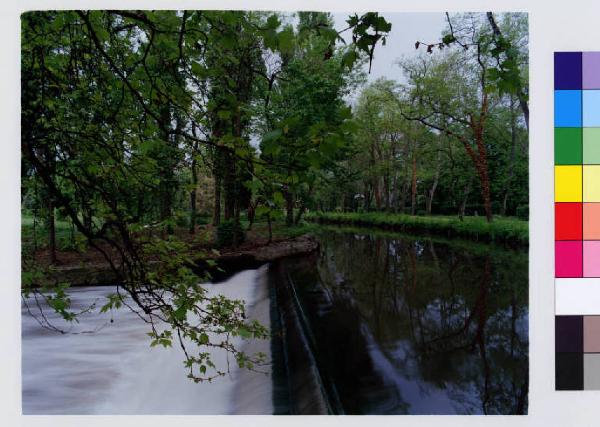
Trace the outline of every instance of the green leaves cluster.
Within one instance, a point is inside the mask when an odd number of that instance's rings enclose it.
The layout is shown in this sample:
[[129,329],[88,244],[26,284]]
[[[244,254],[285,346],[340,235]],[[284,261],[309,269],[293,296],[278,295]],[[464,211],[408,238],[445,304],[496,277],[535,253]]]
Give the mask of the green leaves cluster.
[[[378,14],[369,13],[351,18],[352,43],[346,47],[327,13],[299,12],[297,27],[287,23],[289,18],[280,13],[244,11],[201,11],[85,10],[32,12],[22,15],[22,147],[24,188],[44,190],[36,193],[32,203],[68,220],[93,252],[100,254],[114,272],[122,292],[110,296],[100,309],[101,313],[122,308],[126,299],[150,325],[152,345],[170,346],[176,340],[185,347],[190,378],[200,381],[225,373],[211,363],[207,348],[214,347],[235,354],[239,364],[254,369],[262,358],[240,353],[230,337],[265,338],[268,332],[256,323],[245,319],[244,302],[209,296],[198,282],[203,278],[190,246],[175,237],[190,195],[197,187],[199,167],[216,181],[222,193],[224,219],[239,229],[241,212],[251,202],[257,204],[258,215],[273,219],[281,215],[284,203],[292,209],[308,204],[318,175],[344,153],[346,141],[353,128],[343,98],[358,79],[358,67],[365,56],[372,59],[375,45],[383,41],[391,26]],[[49,306],[67,320],[76,320],[65,288],[57,287],[47,301]]]

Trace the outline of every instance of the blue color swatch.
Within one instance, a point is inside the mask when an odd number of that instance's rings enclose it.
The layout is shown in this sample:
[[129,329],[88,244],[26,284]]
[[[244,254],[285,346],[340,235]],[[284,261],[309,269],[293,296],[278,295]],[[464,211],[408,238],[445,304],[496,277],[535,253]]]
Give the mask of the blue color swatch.
[[555,114],[555,127],[582,127],[582,90],[555,90],[554,98]]
[[583,127],[600,127],[600,90],[584,90],[582,102],[583,102]]

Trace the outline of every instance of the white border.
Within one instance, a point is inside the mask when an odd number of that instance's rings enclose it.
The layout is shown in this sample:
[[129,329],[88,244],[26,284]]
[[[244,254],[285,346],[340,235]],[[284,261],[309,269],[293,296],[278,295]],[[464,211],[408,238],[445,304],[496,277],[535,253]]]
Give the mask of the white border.
[[596,278],[557,278],[555,281],[555,293],[556,315],[598,315],[600,304],[600,279]]
[[[471,426],[482,425],[561,426],[598,425],[600,392],[591,391],[571,392],[554,392],[553,326],[554,322],[553,209],[553,116],[552,105],[553,83],[553,51],[570,51],[600,50],[600,3],[596,0],[570,0],[563,2],[545,0],[500,0],[492,2],[477,0],[371,0],[367,3],[360,0],[237,0],[233,1],[153,0],[64,1],[56,0],[10,2],[4,3],[0,16],[2,77],[0,81],[2,134],[0,145],[0,228],[0,273],[0,394],[0,424],[8,426],[78,426],[128,425],[159,426],[238,425],[242,423],[248,426],[303,425],[307,422],[320,425],[359,425],[375,423],[388,426]],[[529,415],[520,417],[437,416],[302,417],[239,417],[138,416],[134,417],[20,416],[20,383],[19,258],[20,248],[19,175],[20,161],[19,142],[20,98],[19,75],[19,13],[33,9],[78,9],[82,8],[199,9],[250,9],[358,11],[370,10],[379,11],[484,11],[488,9],[499,11],[528,11],[530,15],[530,86],[531,90],[530,173],[530,374]]]

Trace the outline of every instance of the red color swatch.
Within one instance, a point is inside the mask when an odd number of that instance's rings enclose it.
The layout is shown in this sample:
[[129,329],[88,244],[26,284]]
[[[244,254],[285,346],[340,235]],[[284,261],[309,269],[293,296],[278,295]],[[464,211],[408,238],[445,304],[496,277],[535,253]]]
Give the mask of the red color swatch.
[[583,210],[582,203],[555,203],[555,240],[582,240],[583,228]]

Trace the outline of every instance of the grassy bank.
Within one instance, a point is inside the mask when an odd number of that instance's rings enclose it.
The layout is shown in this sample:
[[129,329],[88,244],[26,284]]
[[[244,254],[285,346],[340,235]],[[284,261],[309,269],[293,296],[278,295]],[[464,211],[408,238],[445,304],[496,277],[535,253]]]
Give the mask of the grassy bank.
[[481,241],[505,243],[513,245],[528,245],[528,222],[514,218],[494,218],[493,222],[488,223],[484,217],[465,217],[462,222],[458,217],[448,216],[413,216],[401,214],[391,214],[375,212],[369,213],[313,213],[307,216],[307,220],[325,224],[349,225],[354,226],[379,228],[389,230],[413,232],[423,232],[450,237],[458,237]]

